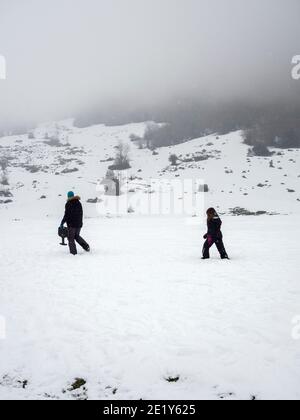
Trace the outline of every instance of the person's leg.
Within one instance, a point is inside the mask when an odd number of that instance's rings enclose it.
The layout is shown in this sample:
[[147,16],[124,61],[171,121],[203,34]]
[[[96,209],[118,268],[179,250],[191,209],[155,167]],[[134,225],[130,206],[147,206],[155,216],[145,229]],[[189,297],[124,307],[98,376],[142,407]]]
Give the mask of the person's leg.
[[203,249],[203,259],[208,259],[210,258],[210,254],[209,251],[212,246],[214,242],[212,239],[213,238],[208,237],[204,244]]
[[224,244],[222,239],[217,239],[215,243],[222,259],[227,259],[229,258],[226,251]]
[[70,252],[73,255],[77,255],[77,250],[75,242],[76,230],[75,228],[68,228],[68,240]]
[[76,232],[75,239],[78,244],[86,251],[88,252],[90,249],[89,245],[87,243],[80,235],[81,229],[77,229]]

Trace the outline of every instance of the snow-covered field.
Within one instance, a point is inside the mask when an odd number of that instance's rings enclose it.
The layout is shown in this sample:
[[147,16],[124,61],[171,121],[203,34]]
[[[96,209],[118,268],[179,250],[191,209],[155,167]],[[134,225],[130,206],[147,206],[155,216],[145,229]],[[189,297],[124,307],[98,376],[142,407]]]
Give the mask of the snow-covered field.
[[[55,236],[56,220],[13,222],[6,224],[1,244],[1,313],[6,319],[6,339],[1,341],[0,398],[72,398],[72,392],[66,391],[77,377],[86,380],[87,393],[79,392],[80,397],[122,399],[177,398],[192,399],[213,398],[300,398],[300,342],[292,339],[292,319],[300,313],[299,254],[299,219],[275,216],[258,218],[226,218],[224,232],[232,261],[221,261],[214,251],[212,260],[204,262],[200,260],[203,227],[184,223],[185,219],[139,218],[88,220],[84,233],[94,249],[91,254],[81,254],[76,258],[69,256],[66,248],[60,247]],[[180,379],[175,383],[167,382],[168,377]]]
[[[114,148],[120,139],[128,143],[130,134],[142,135],[146,125],[137,124],[123,127],[96,126],[85,129],[66,126],[61,130],[67,137],[68,145],[55,147],[45,144],[44,137],[51,127],[36,129],[35,139],[29,140],[26,135],[0,138],[0,155],[7,158],[9,184],[0,198],[1,263],[0,276],[0,399],[14,398],[27,399],[39,398],[144,399],[233,399],[300,398],[300,345],[293,322],[300,313],[299,252],[300,217],[299,150],[276,150],[271,158],[247,157],[248,147],[242,143],[240,132],[221,137],[210,136],[173,147],[159,149],[157,154],[131,146],[131,168],[128,175],[133,179],[123,187],[145,197],[158,191],[149,191],[150,179],[201,179],[210,186],[202,205],[196,212],[197,217],[141,217],[137,213],[106,217],[97,211],[97,205],[85,202],[98,196],[97,182],[103,178],[110,162],[103,162],[114,155]],[[80,253],[77,257],[69,256],[67,248],[60,247],[57,231],[63,212],[66,192],[72,189],[82,196],[86,217],[83,235],[91,245],[91,254]],[[204,230],[204,208],[215,205],[223,213],[225,241],[231,261],[220,261],[214,249],[211,261],[200,261]],[[253,211],[266,211],[278,215],[254,217],[232,217],[230,209],[238,206]],[[167,161],[171,152],[181,156],[182,163],[174,170]],[[197,162],[182,162],[198,153],[208,159]]]

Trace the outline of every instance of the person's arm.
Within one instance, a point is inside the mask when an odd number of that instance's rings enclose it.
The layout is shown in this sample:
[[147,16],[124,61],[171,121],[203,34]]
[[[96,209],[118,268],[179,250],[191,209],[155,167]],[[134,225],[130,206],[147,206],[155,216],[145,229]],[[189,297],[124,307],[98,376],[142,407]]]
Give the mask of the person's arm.
[[221,219],[218,219],[215,224],[215,233],[218,237],[219,235],[220,237],[221,231],[222,222]]
[[79,207],[79,212],[82,226],[83,224],[83,207],[81,203],[79,201],[80,206]]
[[65,213],[61,223],[62,228],[67,221],[67,205],[65,208]]
[[202,237],[205,239],[209,238],[208,237],[209,224],[207,221],[207,233]]

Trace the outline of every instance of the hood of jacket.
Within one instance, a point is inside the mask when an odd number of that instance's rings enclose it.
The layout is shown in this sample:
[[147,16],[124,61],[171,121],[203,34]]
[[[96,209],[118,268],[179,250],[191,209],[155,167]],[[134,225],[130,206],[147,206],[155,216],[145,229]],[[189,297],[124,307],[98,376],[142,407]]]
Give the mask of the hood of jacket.
[[81,200],[80,196],[77,195],[77,196],[72,197],[67,200],[67,202],[70,202],[76,200],[80,201]]

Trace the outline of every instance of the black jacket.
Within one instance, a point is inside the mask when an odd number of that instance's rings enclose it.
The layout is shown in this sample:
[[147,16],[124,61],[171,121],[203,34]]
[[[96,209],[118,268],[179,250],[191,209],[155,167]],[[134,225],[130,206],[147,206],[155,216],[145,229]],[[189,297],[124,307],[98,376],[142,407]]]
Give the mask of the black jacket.
[[207,224],[208,228],[207,236],[210,236],[215,239],[222,239],[223,236],[221,230],[222,222],[219,216],[217,214],[213,219],[209,220],[208,220]]
[[65,210],[65,214],[61,224],[63,225],[63,224],[67,223],[67,226],[71,228],[82,228],[83,224],[83,210],[82,206],[80,202],[80,197],[76,196],[75,197],[71,199],[66,203]]

